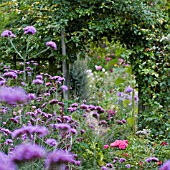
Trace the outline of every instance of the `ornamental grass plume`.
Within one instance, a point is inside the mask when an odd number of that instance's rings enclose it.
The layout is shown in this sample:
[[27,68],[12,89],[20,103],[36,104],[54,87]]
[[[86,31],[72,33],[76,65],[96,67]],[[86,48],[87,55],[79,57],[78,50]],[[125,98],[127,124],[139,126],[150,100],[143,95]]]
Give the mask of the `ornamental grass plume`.
[[41,146],[34,144],[29,143],[26,143],[19,145],[14,149],[10,155],[10,158],[11,162],[17,164],[23,162],[32,161],[36,159],[44,158],[46,154],[45,150]]
[[72,163],[74,159],[73,155],[63,150],[55,150],[55,151],[48,153],[47,157],[45,161],[46,170],[65,170],[65,165],[68,163]]
[[26,104],[28,100],[27,95],[24,89],[20,87],[11,87],[4,86],[0,87],[0,101],[3,101],[11,105],[22,104]]

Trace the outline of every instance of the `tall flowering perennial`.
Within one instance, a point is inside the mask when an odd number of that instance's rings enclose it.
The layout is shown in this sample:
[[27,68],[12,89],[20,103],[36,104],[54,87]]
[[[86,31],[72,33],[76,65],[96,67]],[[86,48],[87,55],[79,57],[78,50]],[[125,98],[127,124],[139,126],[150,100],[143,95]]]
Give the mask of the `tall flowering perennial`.
[[52,124],[52,127],[55,129],[59,129],[59,130],[62,134],[65,133],[63,134],[70,132],[71,128],[69,124],[61,123],[57,123],[59,124]]
[[26,144],[22,144],[16,147],[12,153],[11,152],[10,159],[11,161],[16,164],[18,163],[30,161],[37,159],[44,158],[46,156],[46,152],[45,152],[44,148],[41,147],[41,146],[29,143],[24,143]]
[[47,128],[46,127],[34,126],[26,126],[24,127],[23,127],[19,129],[14,130],[12,133],[12,137],[15,138],[20,136],[24,134],[31,135],[36,133],[39,137],[43,137],[47,135],[48,135],[49,132]]
[[45,163],[47,170],[65,170],[65,165],[68,163],[72,163],[72,162],[74,159],[73,155],[70,154],[63,150],[56,150],[54,151],[49,153],[47,156]]
[[27,95],[24,89],[20,87],[9,87],[3,86],[1,87],[0,88],[0,101],[6,102],[7,103],[11,105],[22,104],[26,104],[28,100]]

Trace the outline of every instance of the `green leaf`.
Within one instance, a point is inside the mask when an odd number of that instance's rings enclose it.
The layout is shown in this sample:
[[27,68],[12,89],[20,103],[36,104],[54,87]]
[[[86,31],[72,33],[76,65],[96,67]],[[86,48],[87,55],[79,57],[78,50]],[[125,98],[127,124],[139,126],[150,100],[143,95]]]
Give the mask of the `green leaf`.
[[130,74],[132,74],[132,70],[131,66],[127,66],[129,67],[126,67],[126,72]]
[[126,81],[120,77],[118,77],[115,82],[116,85],[120,85],[122,83]]
[[124,107],[128,106],[130,104],[130,100],[123,100],[123,103]]
[[127,118],[127,120],[128,124],[132,127],[134,124],[134,118],[131,117]]
[[108,62],[108,65],[109,67],[113,65],[118,63],[118,58],[116,58]]

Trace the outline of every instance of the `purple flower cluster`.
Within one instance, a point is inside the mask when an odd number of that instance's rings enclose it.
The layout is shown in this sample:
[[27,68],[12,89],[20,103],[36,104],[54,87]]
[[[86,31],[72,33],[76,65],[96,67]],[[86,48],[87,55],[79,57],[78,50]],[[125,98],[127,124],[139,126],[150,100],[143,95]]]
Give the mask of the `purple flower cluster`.
[[66,85],[62,85],[61,87],[64,92],[68,90],[68,87]]
[[38,85],[45,83],[42,81],[44,80],[39,79],[35,79],[34,81],[33,79],[33,84]]
[[46,143],[51,146],[56,146],[57,145],[57,141],[54,139],[49,138],[49,139],[46,140]]
[[154,157],[150,157],[145,160],[147,162],[158,162],[160,160],[158,158]]
[[24,30],[24,34],[29,34],[33,35],[37,32],[36,31],[35,27],[31,26],[27,26],[22,30]]
[[0,88],[0,101],[3,101],[11,105],[22,104],[28,103],[27,102],[28,100],[27,95],[24,89],[20,87],[9,87],[3,86],[1,87]]
[[6,30],[2,32],[1,36],[4,37],[10,37],[15,38],[16,36],[11,32],[13,31],[7,30]]
[[133,90],[134,89],[129,86],[128,85],[125,89],[125,92],[128,93],[132,92]]
[[54,129],[58,129],[63,133],[71,132],[70,131],[71,128],[69,124],[61,123],[57,123],[59,124],[52,124],[52,126]]
[[44,158],[46,154],[45,150],[43,149],[45,148],[43,148],[38,145],[33,144],[29,143],[25,143],[25,144],[18,145],[14,150],[10,156],[11,161],[15,163],[18,163],[27,161],[31,161],[35,159],[37,159]]
[[36,133],[39,137],[43,137],[47,135],[48,135],[49,132],[47,128],[46,127],[34,126],[26,126],[24,127],[23,127],[19,129],[14,130],[12,133],[12,137],[15,138],[20,136],[24,134],[30,135]]
[[86,110],[87,112],[96,110],[98,114],[99,113],[104,113],[104,109],[100,106],[88,105],[87,105],[83,103],[82,105],[81,103],[80,109]]
[[0,80],[0,86],[2,86],[6,84],[6,81],[4,80]]
[[15,72],[9,71],[11,72],[7,72],[3,74],[3,76],[8,78],[17,79],[17,74]]
[[70,154],[63,150],[55,150],[57,151],[50,152],[47,156],[45,163],[46,166],[48,170],[56,169],[59,170],[64,170],[65,164],[69,163],[73,163],[72,162],[74,159],[73,155]]
[[161,170],[170,170],[170,160],[168,160],[158,169]]
[[55,42],[51,41],[47,41],[49,42],[46,42],[46,46],[49,47],[50,47],[55,50],[57,50],[57,46]]
[[0,170],[16,170],[16,166],[9,160],[7,155],[5,153],[1,152],[0,153]]

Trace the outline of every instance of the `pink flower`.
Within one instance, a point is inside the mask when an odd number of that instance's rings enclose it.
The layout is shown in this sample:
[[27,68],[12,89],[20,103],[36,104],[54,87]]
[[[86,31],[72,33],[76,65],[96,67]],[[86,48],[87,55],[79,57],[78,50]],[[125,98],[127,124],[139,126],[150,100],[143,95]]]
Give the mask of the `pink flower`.
[[126,149],[126,148],[128,144],[127,144],[123,142],[121,143],[120,143],[118,147],[120,148],[118,149]]
[[101,70],[102,68],[102,66],[99,66],[95,65],[95,69],[97,70]]
[[110,148],[109,147],[109,145],[104,145],[104,149]]
[[113,59],[109,57],[108,57],[104,59],[107,61],[111,61]]
[[126,140],[117,140],[109,145],[112,147],[119,147],[119,149],[126,149],[126,148],[128,145],[128,141]]

